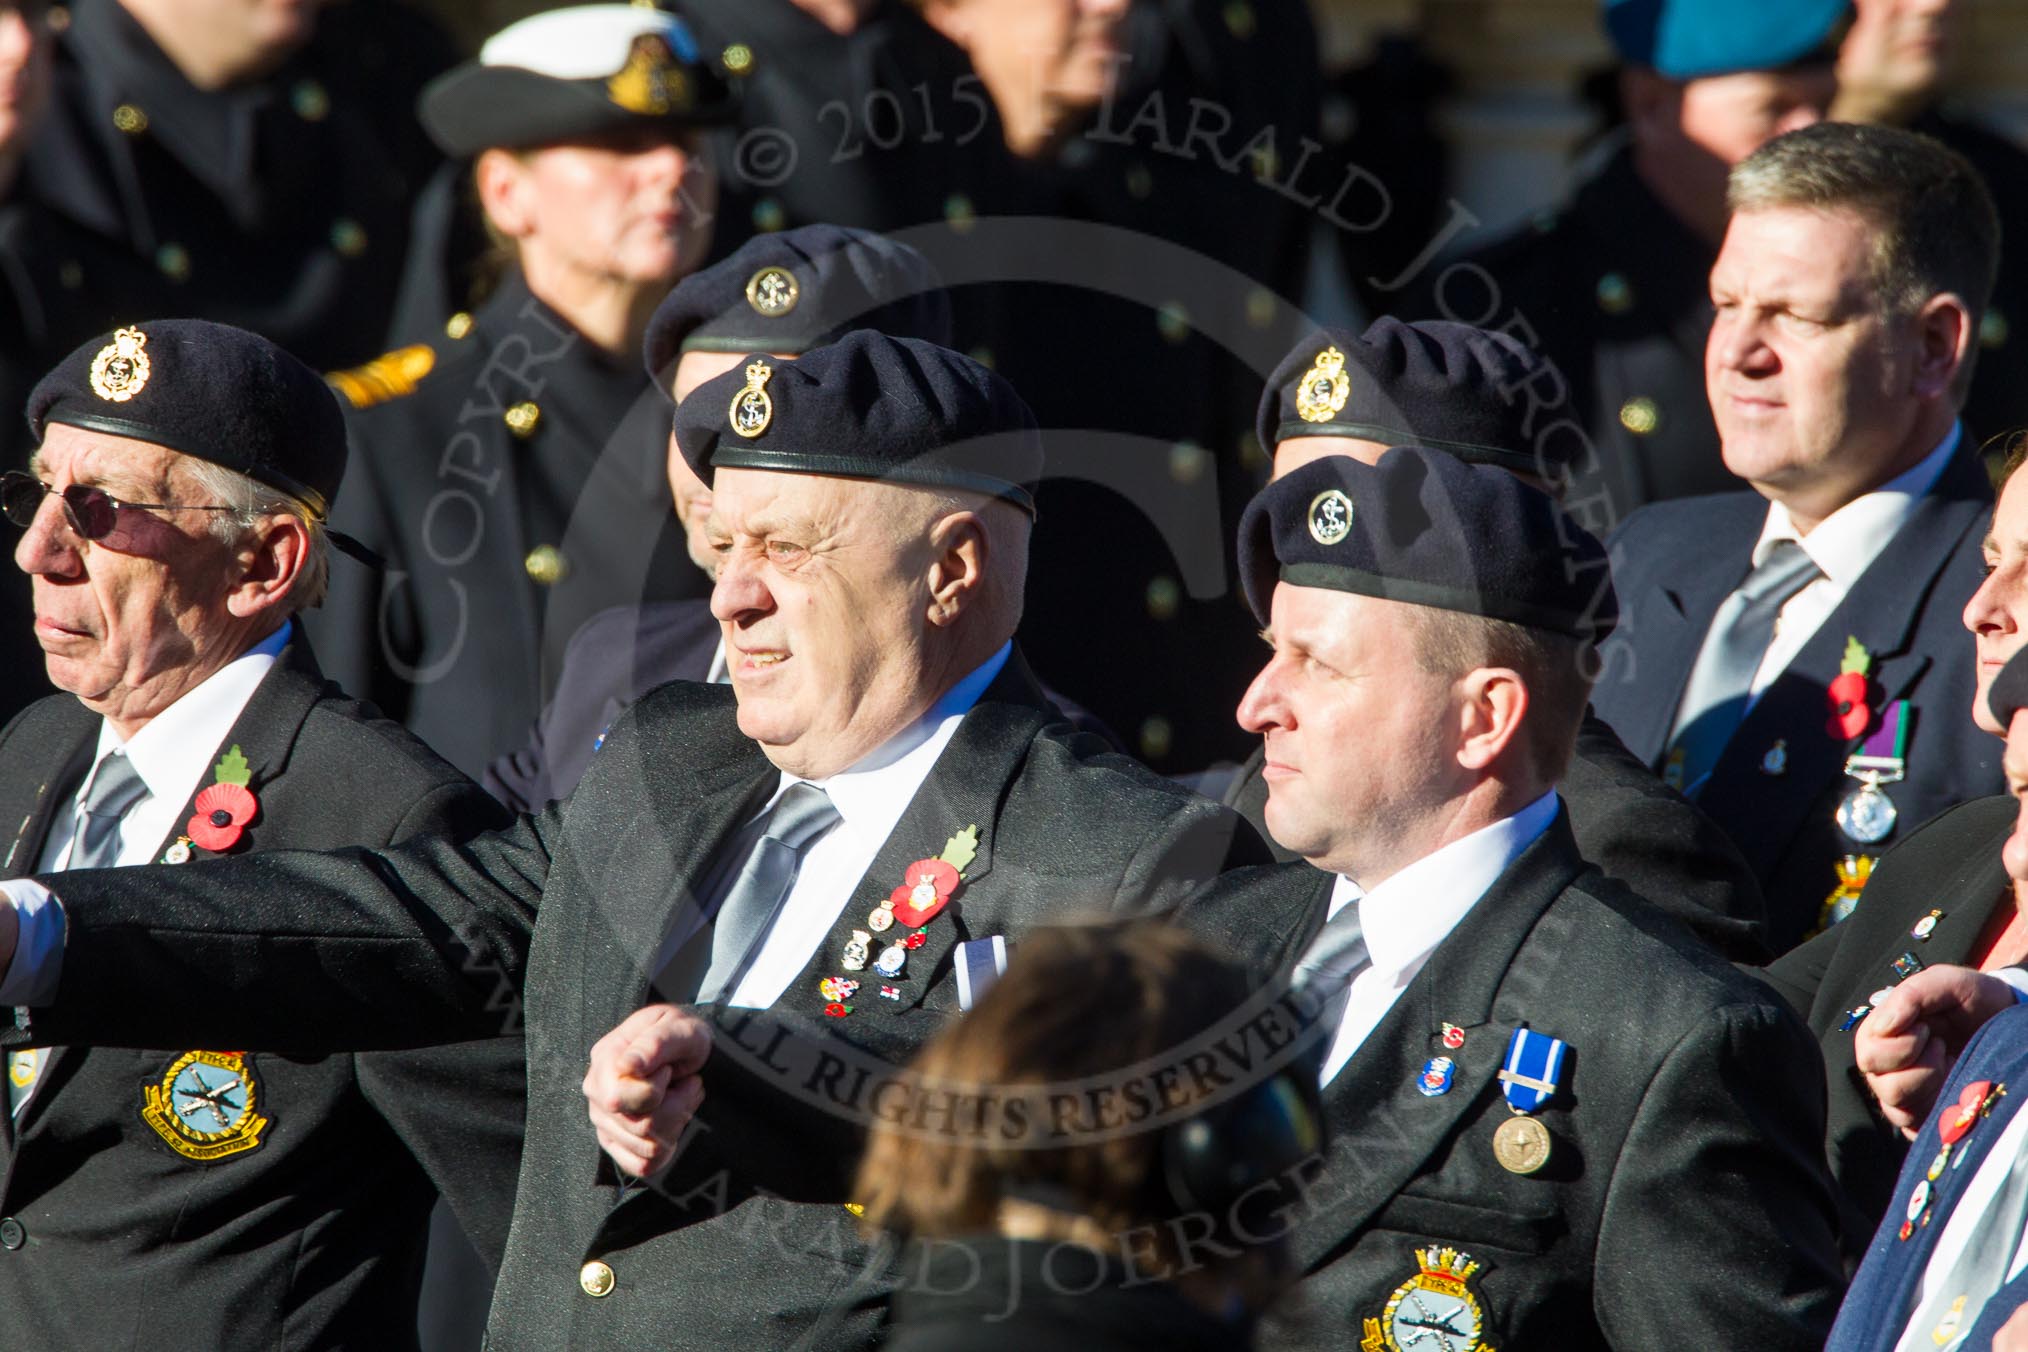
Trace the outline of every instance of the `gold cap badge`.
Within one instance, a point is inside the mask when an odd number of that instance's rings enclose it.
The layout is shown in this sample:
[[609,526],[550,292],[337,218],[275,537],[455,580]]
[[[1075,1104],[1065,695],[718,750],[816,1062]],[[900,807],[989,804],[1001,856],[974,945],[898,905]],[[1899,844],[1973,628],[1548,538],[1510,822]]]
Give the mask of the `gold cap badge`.
[[150,377],[151,363],[145,349],[146,337],[138,328],[128,327],[116,331],[113,342],[101,348],[95,356],[88,375],[91,387],[100,398],[113,402],[124,403],[143,391]]
[[608,96],[613,103],[629,112],[644,116],[662,116],[689,108],[691,97],[688,75],[677,65],[666,38],[656,34],[642,34],[633,40],[625,66],[607,81]]
[[1349,397],[1350,381],[1344,370],[1344,354],[1333,345],[1320,354],[1314,363],[1302,376],[1297,389],[1297,410],[1302,420],[1310,422],[1324,422],[1342,410]]
[[766,363],[756,361],[746,368],[746,385],[734,396],[729,411],[732,430],[740,436],[750,439],[760,436],[770,424],[773,412],[772,400],[763,387],[774,372]]
[[1329,489],[1319,494],[1313,499],[1308,512],[1308,529],[1314,540],[1321,545],[1330,546],[1341,542],[1350,532],[1353,516],[1353,503],[1341,490]]
[[800,294],[799,285],[793,273],[779,266],[767,266],[753,274],[745,289],[746,300],[755,311],[768,318],[775,318],[787,315],[796,307]]

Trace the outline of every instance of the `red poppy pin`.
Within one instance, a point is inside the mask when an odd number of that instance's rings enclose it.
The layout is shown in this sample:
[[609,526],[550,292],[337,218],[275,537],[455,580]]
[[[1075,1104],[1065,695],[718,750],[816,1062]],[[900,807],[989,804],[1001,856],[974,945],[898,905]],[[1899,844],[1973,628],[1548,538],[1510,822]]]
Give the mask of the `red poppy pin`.
[[233,745],[215,768],[215,782],[201,791],[195,799],[195,813],[186,825],[185,833],[194,845],[212,852],[224,852],[236,845],[259,811],[259,802],[248,787],[251,777],[250,767],[239,745]]
[[974,825],[948,839],[941,856],[915,861],[906,870],[903,883],[892,891],[888,900],[895,919],[908,928],[916,929],[926,924],[945,908],[962,879],[962,870],[971,863],[977,852],[978,828]]
[[1831,711],[1826,727],[1828,735],[1839,741],[1849,741],[1864,734],[1874,715],[1869,702],[1870,684],[1868,676],[1873,657],[1856,638],[1849,636],[1839,673],[1831,682],[1826,693]]

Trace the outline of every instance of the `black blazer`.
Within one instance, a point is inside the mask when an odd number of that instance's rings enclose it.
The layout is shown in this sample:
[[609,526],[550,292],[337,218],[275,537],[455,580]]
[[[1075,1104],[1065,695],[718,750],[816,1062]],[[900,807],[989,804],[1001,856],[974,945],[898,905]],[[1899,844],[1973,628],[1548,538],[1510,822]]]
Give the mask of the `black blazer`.
[[[1926,824],[1881,860],[1851,918],[1783,956],[1764,975],[1806,1019],[1818,1038],[1829,1076],[1829,1162],[1842,1191],[1845,1252],[1855,1265],[1888,1205],[1908,1144],[1883,1118],[1854,1061],[1854,1032],[1842,1027],[1849,1012],[1898,979],[1892,963],[1910,952],[1926,965],[1972,962],[1980,933],[1997,912],[2014,904],[2000,851],[2014,827],[2019,807],[2011,797],[2001,796],[1970,801]],[[1912,932],[1934,910],[1943,912],[1925,939]]]
[[[1991,486],[1973,448],[1966,446],[1949,464],[1933,489],[1741,723],[1696,801],[1738,845],[1763,886],[1773,952],[1783,953],[1818,928],[1823,905],[1838,884],[1835,864],[1844,855],[1879,855],[1922,822],[1956,804],[2002,790],[1998,742],[1971,722],[1976,657],[1960,613],[1984,577],[1982,543],[1992,504]],[[1745,492],[1656,504],[1635,514],[1610,538],[1621,623],[1603,650],[1604,670],[1594,689],[1594,707],[1637,757],[1659,769],[1684,687],[1717,607],[1746,576],[1768,505],[1758,494]],[[1827,734],[1828,686],[1838,673],[1849,636],[1875,654],[1874,705],[1907,698],[1913,714],[1905,781],[1885,789],[1899,809],[1897,831],[1878,845],[1860,846],[1834,823],[1838,804],[1859,782],[1842,773],[1849,745]],[[1779,739],[1787,752],[1780,773],[1769,773],[1767,757]]]
[[[1584,863],[1561,812],[1445,940],[1324,1093],[1333,1142],[1321,1177],[1292,1211],[1294,1249],[1306,1275],[1290,1308],[1261,1346],[1354,1348],[1399,1288],[1418,1277],[1417,1251],[1432,1245],[1461,1249],[1481,1266],[1466,1283],[1483,1309],[1483,1344],[1497,1348],[1642,1349],[1665,1347],[1819,1349],[1834,1317],[1842,1287],[1831,1186],[1822,1159],[1823,1097],[1818,1059],[1806,1029],[1776,996],[1720,960],[1679,926]],[[1258,956],[1284,967],[1321,929],[1334,879],[1301,863],[1222,878],[1192,910],[1221,909],[1260,935]],[[1495,1077],[1520,1024],[1569,1043],[1561,1091],[1538,1116],[1554,1138],[1549,1162],[1535,1175],[1512,1174],[1495,1162],[1493,1132],[1511,1115]],[[1429,1098],[1416,1085],[1431,1056],[1455,1059],[1451,1090]],[[1461,1047],[1443,1044],[1445,1022],[1464,1031]]]
[[[893,1274],[868,1270],[843,1187],[858,1152],[862,1052],[890,1059],[907,1053],[959,1008],[953,962],[959,940],[1018,934],[1051,917],[1176,903],[1225,866],[1266,858],[1255,836],[1234,814],[1175,787],[1060,723],[1021,661],[1013,660],[966,717],[805,970],[771,1011],[724,1011],[698,1127],[657,1190],[624,1187],[605,1165],[578,1088],[592,1043],[647,1001],[662,937],[721,844],[768,798],[780,775],[738,728],[729,689],[683,683],[661,686],[625,712],[570,799],[467,845],[426,839],[398,849],[286,855],[173,870],[147,890],[118,870],[57,876],[69,930],[56,1004],[34,1013],[35,1025],[77,1042],[128,1037],[137,1003],[167,1032],[305,1052],[452,1040],[488,1028],[501,995],[522,999],[530,1065],[528,1133],[514,1221],[488,1330],[494,1348],[653,1346],[706,1349],[787,1347],[849,1287],[850,1314],[826,1346],[862,1347],[875,1330]],[[910,957],[898,1000],[879,999],[871,970],[848,1018],[826,1018],[820,989],[852,932],[914,862],[975,823],[980,842],[963,887]],[[214,978],[214,1001],[169,1007],[166,997],[202,972]],[[593,1260],[612,1267],[614,1290],[592,1297],[580,1285],[580,1266]],[[801,1068],[786,1082],[776,1064]]]
[[[1758,883],[1732,843],[1704,812],[1667,786],[1630,753],[1609,726],[1588,710],[1582,722],[1572,760],[1558,791],[1568,811],[1572,833],[1584,858],[1676,918],[1726,957],[1747,963],[1765,960],[1765,906]],[[1221,797],[1268,838],[1264,815],[1268,793],[1262,773],[1265,749],[1257,749]],[[1268,839],[1279,862],[1294,862],[1298,857]]]
[[[463,338],[438,338],[410,368],[398,353],[333,379],[356,400],[347,421],[352,454],[332,522],[381,553],[387,570],[334,569],[328,599],[307,625],[339,683],[401,722],[467,775],[478,777],[493,758],[517,746],[554,687],[566,644],[588,617],[611,606],[704,593],[709,584],[688,557],[665,480],[669,406],[636,364],[607,358],[533,295],[515,272],[474,316]],[[534,408],[534,426],[518,434],[506,420]],[[547,548],[557,571],[531,568],[530,558]]]
[[[522,1082],[519,1037],[417,1051],[304,1058],[248,1053],[257,1113],[268,1120],[255,1147],[209,1160],[186,1157],[143,1119],[144,1096],[189,1048],[243,1045],[230,1040],[184,1038],[154,1019],[164,1004],[204,1004],[210,978],[189,972],[173,987],[124,995],[122,1045],[54,1048],[34,1094],[17,1120],[0,1113],[0,1208],[26,1235],[0,1255],[0,1300],[9,1348],[129,1347],[174,1331],[177,1342],[206,1348],[413,1347],[423,1245],[433,1196],[440,1188],[474,1242],[495,1266],[504,1247],[521,1136]],[[261,810],[232,853],[390,843],[423,834],[452,839],[499,820],[498,808],[413,738],[346,699],[323,680],[305,643],[287,647],[216,752],[242,747]],[[101,720],[68,694],[39,701],[0,734],[1,877],[27,873],[92,762]],[[151,880],[176,868],[116,869],[146,911]],[[166,852],[195,808],[186,804],[156,853]]]

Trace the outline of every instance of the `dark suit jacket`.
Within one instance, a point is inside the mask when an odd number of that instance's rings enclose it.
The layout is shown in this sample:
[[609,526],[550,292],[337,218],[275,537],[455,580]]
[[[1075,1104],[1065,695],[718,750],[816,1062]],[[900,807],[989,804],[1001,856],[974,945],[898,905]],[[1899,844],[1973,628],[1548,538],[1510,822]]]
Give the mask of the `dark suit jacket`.
[[[1849,919],[1788,953],[1766,971],[1766,977],[1806,1019],[1819,1041],[1829,1076],[1829,1158],[1842,1192],[1844,1236],[1848,1257],[1856,1263],[1886,1209],[1908,1145],[1898,1131],[1886,1124],[1854,1063],[1854,1032],[1841,1028],[1849,1011],[1898,979],[1891,964],[1907,952],[1929,965],[1969,963],[1983,928],[1999,908],[2012,906],[2012,893],[1999,851],[2015,825],[2018,808],[2011,796],[1977,799],[1930,821],[1880,861],[1858,907]],[[1927,939],[1916,938],[1911,930],[1934,909],[1943,912]]]
[[[2028,1097],[2028,1008],[2016,1007],[1995,1017],[1967,1045],[1938,1099],[1937,1107],[1907,1150],[1905,1162],[1893,1186],[1889,1213],[1873,1234],[1825,1352],[1892,1352],[1911,1314],[1922,1274],[1959,1200],[1997,1140]],[[1952,1157],[1933,1183],[1926,1176],[1943,1143],[1938,1129],[1942,1113],[1955,1110],[1966,1085],[1987,1080],[2006,1089],[1986,1118],[1976,1123],[1954,1147]],[[2002,1287],[1981,1311],[1966,1310],[1970,1334],[1961,1345],[1963,1352],[1990,1349],[1993,1334],[2017,1308],[2028,1301],[2028,1276]],[[1914,1189],[1925,1182],[1930,1189],[1926,1224],[1915,1225],[1906,1241],[1898,1237]]]
[[[439,1187],[480,1249],[497,1265],[506,1237],[520,1142],[522,1087],[519,1037],[420,1051],[305,1058],[249,1054],[258,1111],[269,1123],[254,1149],[204,1162],[176,1152],[142,1118],[143,1095],[189,1047],[240,1044],[184,1039],[153,1024],[160,1001],[197,1005],[209,1000],[204,976],[187,973],[180,987],[129,996],[122,1045],[57,1047],[18,1120],[0,1112],[0,1210],[25,1229],[26,1243],[0,1260],[0,1300],[9,1348],[129,1347],[172,1331],[178,1343],[209,1348],[414,1347],[417,1294],[427,1219]],[[469,835],[502,815],[488,799],[399,728],[375,718],[324,682],[305,643],[287,648],[213,757],[238,744],[251,766],[260,812],[234,853]],[[91,766],[101,720],[67,694],[36,703],[0,734],[0,819],[8,829],[0,877],[31,871],[49,831]],[[149,878],[175,869],[122,869],[146,916]]]
[[[515,272],[474,316],[465,337],[434,341],[420,381],[397,378],[404,363],[394,356],[333,379],[358,402],[347,419],[352,452],[333,522],[383,555],[387,570],[333,569],[329,598],[307,624],[339,683],[401,722],[462,771],[477,778],[492,759],[518,745],[550,694],[568,641],[589,616],[616,605],[702,594],[709,584],[688,557],[665,480],[669,407],[638,366],[606,357],[531,293]],[[508,426],[507,413],[533,404],[537,420],[524,436]],[[560,576],[529,567],[530,556],[545,547],[560,557]]]
[[[1991,487],[1973,449],[1967,446],[1783,673],[1764,691],[1732,738],[1696,801],[1736,842],[1763,886],[1773,952],[1783,953],[1818,928],[1824,903],[1837,885],[1836,862],[1846,854],[1879,854],[1919,824],[1955,804],[2000,791],[1999,743],[1972,723],[1969,710],[1975,687],[1974,647],[1959,617],[1984,575],[1981,545],[1990,514]],[[1768,504],[1756,493],[1736,493],[1658,504],[1631,516],[1609,541],[1622,617],[1604,652],[1604,670],[1594,689],[1594,707],[1636,756],[1659,769],[1678,704],[1712,618],[1725,598],[1745,578]],[[1851,636],[1874,654],[1873,703],[1909,699],[1914,720],[1907,747],[1907,779],[1886,789],[1899,811],[1897,833],[1873,847],[1852,842],[1835,824],[1835,808],[1859,783],[1842,772],[1851,745],[1826,733],[1829,687]],[[1770,775],[1763,762],[1778,739],[1786,743],[1785,769]]]
[[[1251,830],[1226,810],[1180,790],[1063,726],[1017,659],[970,711],[805,970],[772,1011],[724,1011],[699,1127],[657,1190],[623,1189],[604,1164],[579,1091],[591,1044],[649,999],[661,939],[719,846],[768,799],[780,775],[737,729],[730,690],[684,683],[661,686],[626,711],[569,800],[465,846],[432,839],[389,850],[283,855],[175,870],[145,892],[119,871],[57,876],[68,924],[59,996],[33,1020],[71,1040],[114,1041],[130,1034],[136,1006],[170,1034],[305,1051],[451,1040],[487,1027],[501,987],[524,1000],[530,1083],[528,1133],[514,1223],[489,1328],[495,1348],[655,1346],[708,1349],[785,1347],[850,1286],[851,1315],[826,1346],[861,1346],[872,1334],[892,1276],[868,1271],[842,1188],[857,1151],[856,1117],[879,1061],[855,1062],[859,1048],[889,1059],[905,1054],[957,1010],[954,953],[959,940],[1019,933],[1050,916],[1174,903],[1226,864],[1266,858]],[[895,1001],[876,996],[872,971],[848,1018],[826,1018],[819,980],[835,973],[846,939],[910,865],[975,823],[979,849],[957,898],[926,928]],[[167,996],[201,972],[215,981],[215,1000],[169,1006]],[[601,1298],[580,1289],[580,1264],[609,1263],[617,1285]]]
[[[1607,874],[1677,918],[1726,957],[1743,962],[1765,961],[1765,908],[1758,883],[1731,842],[1704,813],[1670,788],[1630,754],[1609,726],[1587,710],[1570,767],[1559,787],[1580,852]],[[1267,788],[1263,777],[1264,749],[1256,749],[1222,798],[1260,831],[1281,863],[1299,858],[1272,841],[1265,823]]]
[[[1418,1275],[1417,1251],[1432,1244],[1463,1250],[1482,1266],[1468,1284],[1484,1310],[1483,1344],[1499,1348],[1819,1348],[1842,1288],[1832,1193],[1822,1154],[1823,1101],[1819,1063],[1807,1031],[1780,1000],[1581,859],[1562,813],[1448,936],[1324,1093],[1333,1142],[1320,1179],[1302,1201],[1292,1238],[1305,1277],[1281,1329],[1262,1337],[1262,1347],[1354,1347],[1397,1289]],[[1220,910],[1249,921],[1269,959],[1284,965],[1311,942],[1324,920],[1334,879],[1306,865],[1283,865],[1222,878],[1193,911]],[[1513,1030],[1522,1024],[1570,1044],[1561,1091],[1538,1116],[1554,1138],[1550,1161],[1535,1175],[1512,1174],[1495,1162],[1493,1132],[1511,1115],[1496,1081]],[[1426,1059],[1439,1054],[1457,1062],[1451,1090],[1428,1098],[1416,1086]],[[1463,1046],[1448,1050],[1440,1038],[1446,1021],[1463,1029]]]

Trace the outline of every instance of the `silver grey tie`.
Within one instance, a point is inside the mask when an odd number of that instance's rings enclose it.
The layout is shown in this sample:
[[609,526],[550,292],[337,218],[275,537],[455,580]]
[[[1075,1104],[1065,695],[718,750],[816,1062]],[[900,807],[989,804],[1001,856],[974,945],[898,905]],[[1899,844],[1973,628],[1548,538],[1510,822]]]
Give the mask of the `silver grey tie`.
[[1321,1006],[1317,1022],[1325,1040],[1326,1053],[1347,1008],[1351,983],[1371,962],[1360,921],[1358,899],[1350,900],[1325,925],[1294,967],[1293,984]]
[[1767,556],[1719,608],[1713,619],[1710,638],[1685,691],[1670,752],[1672,761],[1680,753],[1681,786],[1686,794],[1695,795],[1702,787],[1749,708],[1753,680],[1771,645],[1781,607],[1804,587],[1823,574],[1802,546],[1793,540],[1779,540],[1771,547]]
[[148,787],[125,754],[109,753],[99,764],[82,806],[82,823],[67,867],[72,870],[111,867],[117,863],[121,848],[121,824],[125,813],[148,793]]
[[841,818],[825,792],[811,783],[796,783],[787,790],[772,810],[763,834],[755,844],[718,911],[712,927],[710,963],[699,986],[698,999],[705,1002],[732,995],[788,897],[799,872],[803,851]]

